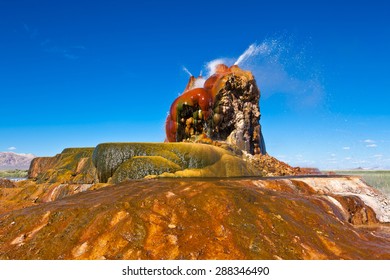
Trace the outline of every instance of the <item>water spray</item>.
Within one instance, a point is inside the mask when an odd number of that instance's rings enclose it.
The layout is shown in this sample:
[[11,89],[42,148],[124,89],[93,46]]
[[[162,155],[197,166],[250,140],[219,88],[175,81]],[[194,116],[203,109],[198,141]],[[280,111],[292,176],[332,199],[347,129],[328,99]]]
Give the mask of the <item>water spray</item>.
[[272,46],[268,46],[270,45],[266,43],[263,43],[259,45],[253,44],[252,43],[244,53],[240,55],[236,62],[235,61],[234,65],[238,65],[243,62],[244,62],[250,58],[258,55],[259,54],[264,54],[268,52]]
[[183,71],[185,71],[190,77],[193,76],[191,72],[184,66],[183,65],[183,69],[182,67]]

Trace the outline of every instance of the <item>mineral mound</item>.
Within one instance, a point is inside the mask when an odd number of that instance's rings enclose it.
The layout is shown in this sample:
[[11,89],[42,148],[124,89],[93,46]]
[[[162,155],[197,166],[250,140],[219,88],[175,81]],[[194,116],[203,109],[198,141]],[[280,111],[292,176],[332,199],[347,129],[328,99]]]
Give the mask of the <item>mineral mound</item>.
[[182,95],[180,96],[172,103],[166,123],[166,133],[168,142],[194,141],[198,141],[204,138],[220,141],[224,141],[237,147],[241,150],[253,154],[265,154],[266,150],[259,120],[261,115],[259,105],[260,93],[255,80],[251,72],[242,70],[236,65],[229,67],[220,63],[216,68],[216,73],[214,74],[205,81],[203,86],[199,87],[199,81],[203,77],[191,77]]
[[97,146],[94,150],[92,160],[97,169],[99,182],[109,182],[118,183],[130,179],[139,179],[151,176],[168,177],[237,177],[258,176],[262,175],[261,171],[234,153],[222,148],[211,145],[188,143],[105,143]]
[[268,176],[276,176],[295,175],[303,173],[299,168],[294,168],[268,155],[252,155],[245,153],[231,145],[218,142],[211,144],[187,143],[103,143],[94,148],[68,148],[53,157],[38,157],[32,161],[29,171],[29,179],[33,180],[38,183],[84,184],[105,183],[118,183],[128,180],[145,178],[182,177],[206,177],[210,178]]
[[299,168],[293,168],[266,154],[265,144],[261,130],[259,101],[260,97],[260,91],[251,72],[243,70],[235,65],[231,67],[221,64],[216,67],[216,72],[206,80],[200,77],[191,77],[183,93],[172,103],[166,123],[166,137],[169,142],[181,142],[179,143],[108,143],[100,144],[95,148],[69,148],[54,157],[37,158],[33,160],[29,173],[29,178],[41,183],[47,182],[52,183],[59,182],[69,184],[90,183],[119,183],[126,180],[155,177],[233,177],[295,175],[302,173]]

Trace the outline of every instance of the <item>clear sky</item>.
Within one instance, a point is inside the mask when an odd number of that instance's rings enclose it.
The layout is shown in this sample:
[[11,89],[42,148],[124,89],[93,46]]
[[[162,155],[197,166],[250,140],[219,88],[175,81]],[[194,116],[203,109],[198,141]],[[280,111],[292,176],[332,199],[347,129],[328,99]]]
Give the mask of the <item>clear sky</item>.
[[94,146],[101,142],[164,141],[164,122],[171,103],[185,87],[188,77],[183,66],[196,75],[202,70],[205,74],[207,62],[222,58],[226,63],[233,63],[252,43],[259,51],[242,63],[242,67],[253,71],[262,94],[260,103],[262,114],[261,122],[268,153],[295,166],[310,166],[328,169],[365,167],[370,168],[390,168],[390,4],[386,1],[245,1],[122,1],[74,0],[42,1],[0,0],[0,150],[35,154],[39,156],[52,156],[68,147]]

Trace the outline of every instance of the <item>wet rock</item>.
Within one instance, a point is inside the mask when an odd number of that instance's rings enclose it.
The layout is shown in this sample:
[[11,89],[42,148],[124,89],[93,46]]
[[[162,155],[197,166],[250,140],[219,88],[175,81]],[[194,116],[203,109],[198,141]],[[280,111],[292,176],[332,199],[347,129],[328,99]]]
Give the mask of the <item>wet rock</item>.
[[56,183],[38,183],[33,180],[25,180],[21,181],[15,182],[12,188],[2,188],[0,185],[0,215],[7,212],[32,206],[61,199],[82,192],[90,190],[95,190],[107,186],[107,184],[78,184]]
[[[367,206],[375,212],[375,218],[382,223],[390,223],[390,198],[378,190],[369,186],[358,176],[344,176],[346,177],[326,178],[302,178],[298,180],[305,183],[316,193],[321,195],[326,194],[334,197],[341,204],[343,209],[346,209],[348,218],[352,223],[361,224],[365,224],[370,223],[372,214],[366,207]],[[347,199],[344,197],[350,197]]]
[[259,105],[260,93],[255,80],[251,72],[242,70],[236,65],[229,68],[222,64],[217,66],[217,72],[206,80],[203,87],[199,88],[194,88],[196,79],[192,76],[184,92],[172,103],[166,123],[166,130],[167,140],[170,142],[190,141],[195,142],[203,135],[212,140],[225,141],[230,144],[238,147],[238,148],[251,154],[266,154],[265,142],[261,131],[260,118],[260,109]]
[[231,151],[211,145],[204,144],[184,143],[104,143],[98,145],[95,149],[92,157],[94,165],[96,166],[99,182],[108,182],[112,176],[115,183],[127,179],[141,178],[151,175],[156,175],[162,177],[229,177],[252,176],[260,176],[262,173],[240,157]]
[[173,162],[164,158],[160,156],[136,156],[129,159],[122,163],[114,173],[112,179],[112,183],[119,183],[124,181],[128,179],[141,179],[147,176],[154,175],[159,175],[165,172],[173,173],[181,169],[181,167]]
[[[0,259],[390,259],[390,227],[368,217],[377,211],[355,196],[348,193],[334,195],[320,191],[332,188],[334,181],[323,178],[310,178],[311,181],[298,179],[269,179],[265,180],[241,179],[193,179],[135,180],[93,191],[88,191],[47,203],[8,212],[0,217]],[[358,227],[344,212],[361,212],[361,205],[368,210],[367,223],[360,223]],[[362,185],[356,186],[356,181],[344,177],[340,182],[357,191]],[[370,187],[366,186],[366,192],[370,192]],[[353,210],[352,204],[358,205]]]
[[29,178],[35,180],[38,184],[45,183],[52,184],[56,183],[67,184],[75,184],[118,183],[130,179],[138,179],[146,177],[235,177],[262,176],[278,176],[302,174],[299,168],[293,168],[282,162],[268,155],[250,155],[234,145],[219,141],[210,141],[209,137],[198,141],[206,144],[196,143],[106,143],[100,144],[95,148],[74,148],[66,149],[61,153],[53,157],[39,158],[34,159],[29,170]]

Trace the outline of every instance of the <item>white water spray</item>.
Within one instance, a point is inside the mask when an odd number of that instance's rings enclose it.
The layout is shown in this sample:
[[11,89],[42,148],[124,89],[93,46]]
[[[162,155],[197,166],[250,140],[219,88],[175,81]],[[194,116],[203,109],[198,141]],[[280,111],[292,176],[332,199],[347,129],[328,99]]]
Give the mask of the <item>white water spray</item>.
[[206,62],[207,76],[208,77],[212,75],[215,74],[217,65],[222,64],[227,64],[226,59],[223,59],[219,58],[221,59],[216,59],[208,62],[207,64]]
[[[308,108],[313,108],[322,103],[325,93],[324,88],[320,79],[320,72],[314,68],[310,62],[305,59],[305,52],[294,47],[295,44],[288,38],[282,37],[277,39],[266,39],[261,44],[253,43],[237,58],[220,58],[212,60],[206,63],[204,67],[206,79],[215,73],[218,64],[224,64],[228,66],[235,65],[239,65],[242,69],[249,70],[253,73],[261,89],[263,96],[268,97],[274,94],[286,94],[292,96],[289,99],[292,107],[297,108],[307,107]],[[203,87],[204,82],[204,78],[197,78],[192,88]],[[188,75],[193,76],[184,65],[183,69]]]
[[275,44],[276,44],[275,40],[270,42],[264,42],[260,45],[252,44],[248,47],[243,54],[242,53],[233,65],[237,65],[241,64],[249,59],[249,58],[254,57],[258,55],[264,55],[269,54],[273,49]]
[[[205,80],[202,76],[202,72],[201,70],[199,77],[195,78],[195,80],[190,89],[199,88],[203,88],[205,81]],[[184,72],[185,72],[191,77],[193,76],[191,72],[184,66],[182,68]]]
[[202,88],[204,87],[205,79],[201,77],[197,77],[199,78],[196,78],[194,84],[192,88]]
[[191,72],[184,66],[182,68],[184,72],[186,72],[190,77],[193,76]]

